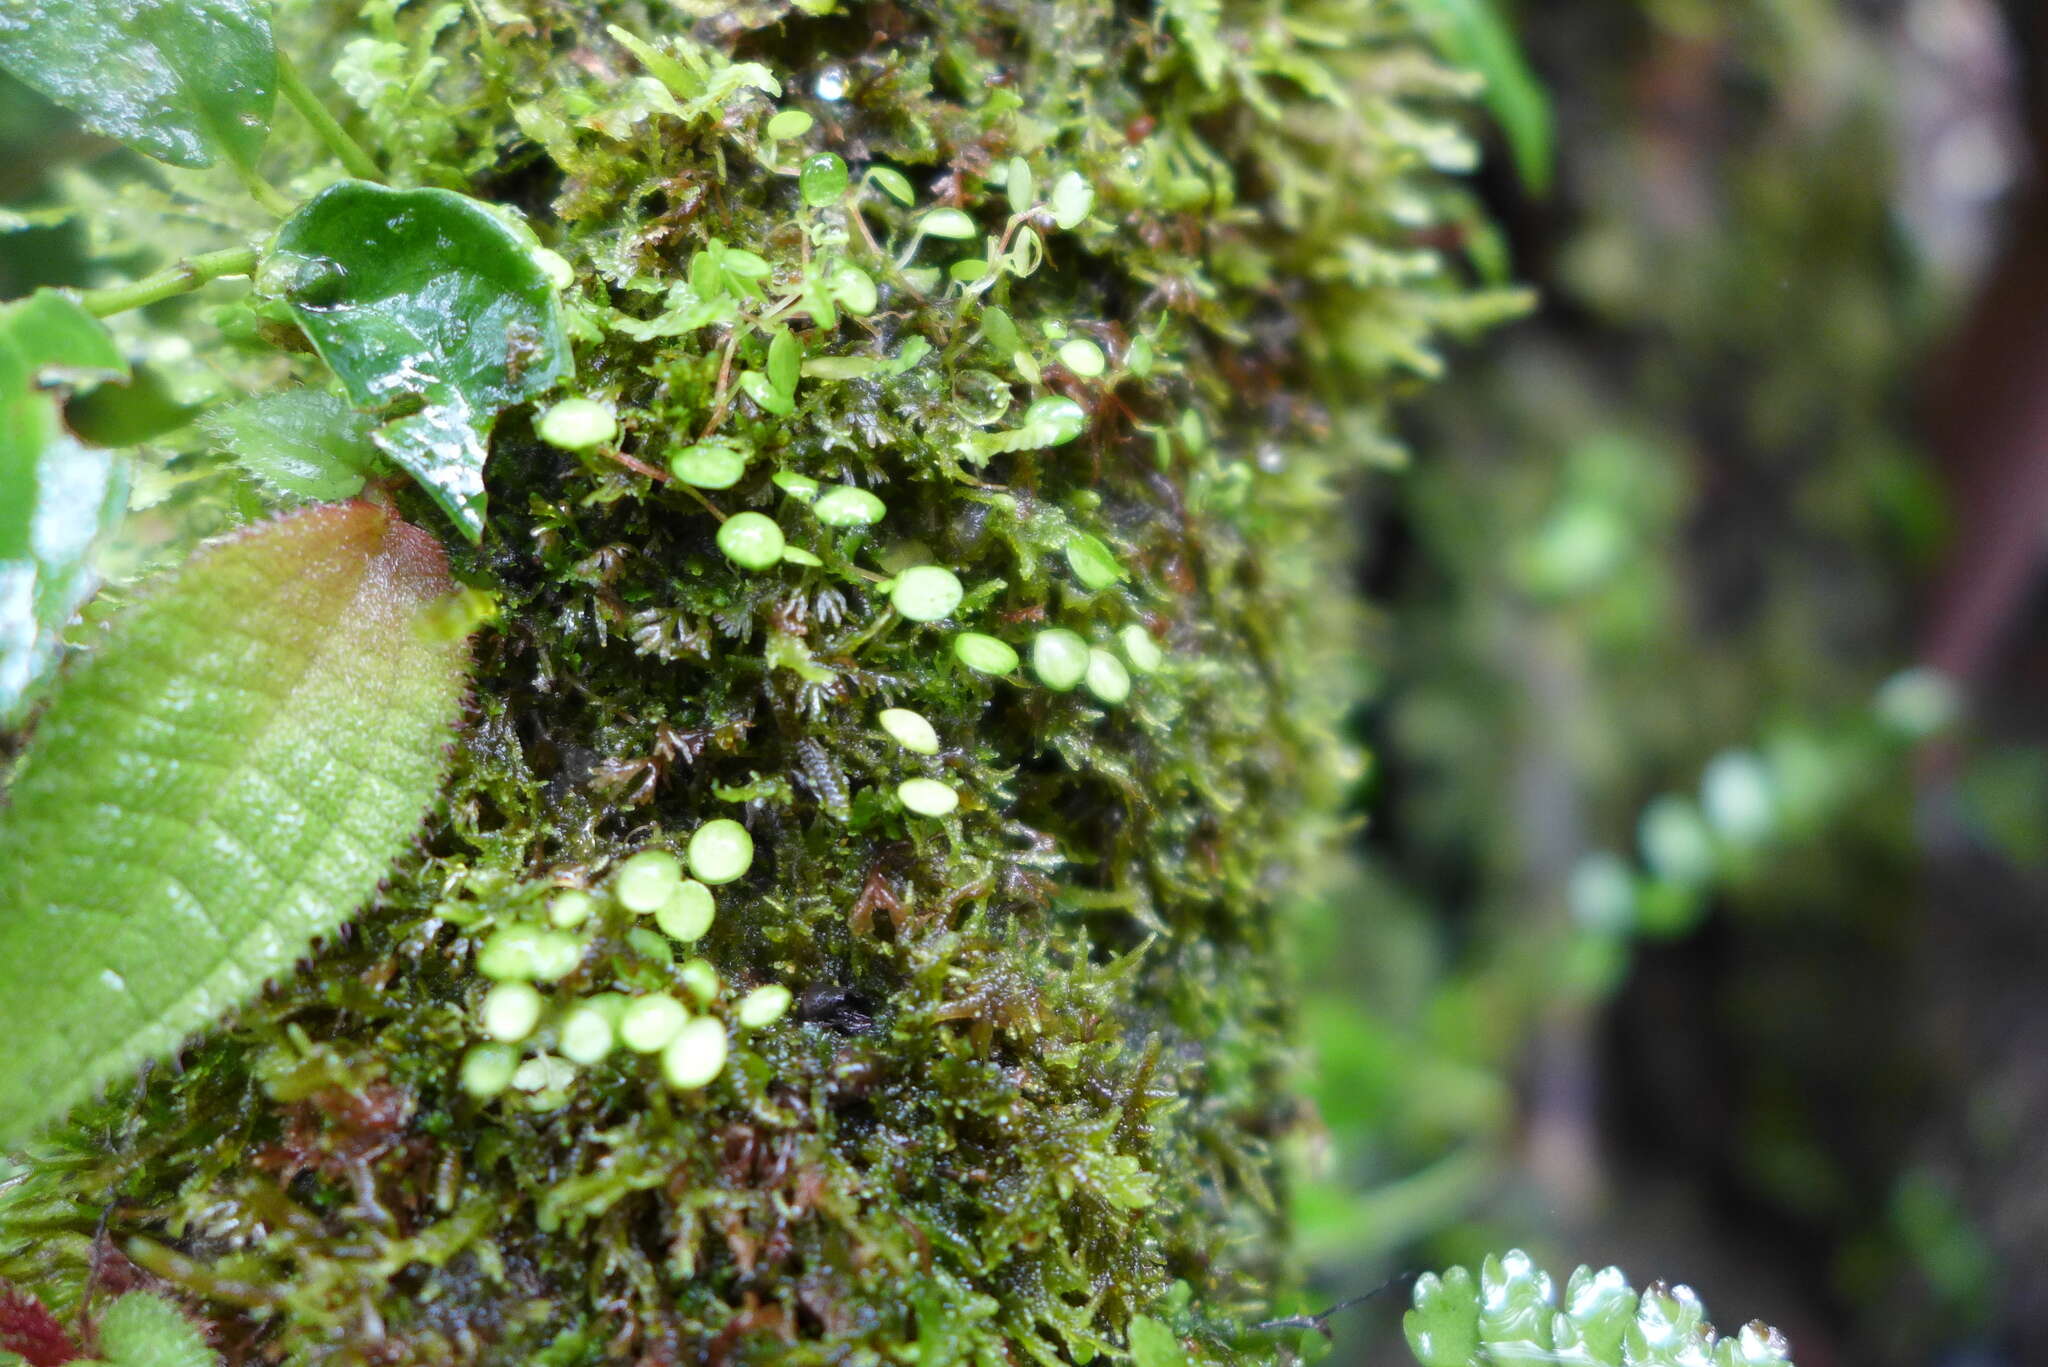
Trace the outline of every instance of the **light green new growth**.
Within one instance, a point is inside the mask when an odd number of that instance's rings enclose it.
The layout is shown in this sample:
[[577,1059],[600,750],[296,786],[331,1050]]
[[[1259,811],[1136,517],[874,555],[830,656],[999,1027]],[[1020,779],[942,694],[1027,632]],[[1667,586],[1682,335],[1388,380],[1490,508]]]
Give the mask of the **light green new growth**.
[[1696,1294],[1689,1287],[1655,1283],[1638,1296],[1618,1268],[1577,1268],[1559,1300],[1553,1280],[1518,1249],[1499,1257],[1486,1257],[1476,1281],[1467,1269],[1454,1266],[1441,1276],[1426,1274],[1417,1281],[1403,1330],[1421,1367],[1535,1367],[1538,1363],[1582,1367],[1792,1367],[1789,1345],[1775,1329],[1754,1321],[1733,1335],[1717,1337]]

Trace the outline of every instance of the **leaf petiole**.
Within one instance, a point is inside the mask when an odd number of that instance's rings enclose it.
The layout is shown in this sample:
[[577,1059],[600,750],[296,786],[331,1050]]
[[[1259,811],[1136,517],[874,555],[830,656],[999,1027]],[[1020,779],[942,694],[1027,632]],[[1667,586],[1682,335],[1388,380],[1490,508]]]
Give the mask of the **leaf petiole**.
[[198,254],[130,283],[82,292],[79,297],[80,304],[95,317],[104,317],[189,292],[215,279],[253,273],[257,260],[257,250],[245,247]]
[[371,181],[382,181],[382,172],[374,160],[334,117],[305,83],[297,68],[281,48],[276,54],[278,87],[281,93],[305,119],[353,177]]

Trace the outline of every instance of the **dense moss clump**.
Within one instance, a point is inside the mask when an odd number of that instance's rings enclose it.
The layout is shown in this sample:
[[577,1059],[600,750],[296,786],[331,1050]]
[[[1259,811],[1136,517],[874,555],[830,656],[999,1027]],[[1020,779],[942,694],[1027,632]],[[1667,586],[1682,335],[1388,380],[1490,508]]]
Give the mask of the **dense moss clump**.
[[[581,395],[605,409],[513,410],[494,434],[482,544],[447,536],[458,576],[496,597],[445,802],[380,899],[294,979],[37,1147],[0,1194],[0,1274],[65,1310],[95,1285],[147,1283],[184,1294],[233,1359],[324,1362],[1077,1361],[1121,1353],[1134,1314],[1163,1319],[1193,1356],[1230,1360],[1235,1329],[1282,1275],[1276,1138],[1289,1130],[1287,990],[1275,951],[1287,877],[1329,824],[1350,763],[1331,728],[1351,650],[1343,481],[1396,453],[1384,406],[1434,369],[1433,334],[1496,316],[1510,301],[1465,291],[1438,250],[1458,236],[1438,174],[1471,156],[1444,116],[1471,88],[1428,58],[1392,3],[871,5],[369,4],[343,21],[334,5],[283,6],[281,44],[336,81],[394,183],[452,187],[518,210],[562,261]],[[570,1042],[567,1009],[610,992],[675,992],[731,1021],[730,1057],[709,1086],[674,1087],[660,1057]],[[713,818],[744,824],[752,861],[727,859],[710,929],[685,950],[609,892],[625,856],[687,846]],[[293,335],[263,299],[219,305],[214,370],[251,389],[323,373],[268,349]],[[220,182],[198,173],[115,200],[131,224],[230,217]],[[249,505],[201,437],[169,434],[160,453],[191,510]],[[540,1028],[523,1039],[524,988],[481,1011],[494,977],[540,979]],[[273,154],[302,191],[327,174],[281,130]],[[506,964],[557,932],[575,943],[574,965]],[[392,494],[421,526],[447,527],[423,495]]]

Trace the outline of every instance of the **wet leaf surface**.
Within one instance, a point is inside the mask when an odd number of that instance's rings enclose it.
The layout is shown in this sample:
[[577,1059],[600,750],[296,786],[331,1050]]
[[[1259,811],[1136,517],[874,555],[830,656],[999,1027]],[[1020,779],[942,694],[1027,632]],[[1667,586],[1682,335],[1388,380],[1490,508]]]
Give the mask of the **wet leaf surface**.
[[123,141],[154,158],[182,167],[208,167],[221,155],[246,167],[254,164],[266,140],[276,96],[276,62],[267,4],[241,0],[16,0],[0,8],[0,64],[31,87],[79,114],[89,129]]
[[63,423],[60,391],[126,376],[128,367],[103,327],[69,297],[46,291],[0,308],[0,726],[17,721],[61,651],[61,632],[95,585],[89,560],[95,540],[117,520],[125,503],[126,480],[114,454],[82,445]]
[[555,290],[523,236],[473,199],[438,189],[396,190],[349,180],[320,193],[282,227],[266,274],[282,284],[297,321],[360,408],[375,411],[411,405],[413,410],[376,433],[377,445],[424,487],[472,541],[480,538],[486,509],[482,473],[490,427],[504,408],[542,394],[570,372],[572,364]]

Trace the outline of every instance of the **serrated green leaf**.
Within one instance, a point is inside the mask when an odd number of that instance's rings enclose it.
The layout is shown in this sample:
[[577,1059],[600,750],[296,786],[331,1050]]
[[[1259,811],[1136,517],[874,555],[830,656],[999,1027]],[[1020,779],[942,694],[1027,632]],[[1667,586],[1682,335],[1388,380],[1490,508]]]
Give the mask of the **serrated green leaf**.
[[377,505],[356,501],[301,510],[207,547],[130,609],[56,694],[19,765],[9,807],[0,816],[0,961],[21,966],[0,1001],[0,1148],[14,1143],[144,1059],[165,1053],[288,969],[317,936],[332,932],[371,893],[406,844],[438,786],[464,683],[466,649],[448,611],[454,588],[438,543]]
[[1166,1325],[1151,1317],[1140,1315],[1131,1319],[1128,1332],[1130,1352],[1134,1367],[1187,1367],[1189,1359],[1179,1339]]
[[186,168],[212,165],[219,154],[243,166],[253,166],[266,140],[276,96],[276,59],[267,4],[257,0],[12,0],[0,8],[0,64],[22,81],[79,114],[88,127],[168,163]]
[[83,446],[65,426],[54,387],[80,387],[128,374],[125,362],[104,328],[69,297],[46,291],[0,309],[0,726],[17,723],[60,651],[62,630],[95,586],[89,559],[96,540],[118,520],[126,501],[125,470],[111,453]]
[[1518,1250],[1485,1259],[1477,1285],[1468,1270],[1454,1266],[1440,1277],[1427,1273],[1417,1280],[1404,1327],[1415,1358],[1426,1367],[1702,1367],[1791,1367],[1790,1348],[1781,1334],[1762,1323],[1752,1323],[1735,1335],[1717,1339],[1698,1296],[1689,1287],[1654,1284],[1638,1297],[1618,1268],[1595,1272],[1581,1266],[1566,1284],[1562,1308],[1556,1308],[1553,1282]]
[[317,196],[282,226],[264,276],[277,282],[301,327],[359,407],[380,410],[405,401],[421,406],[375,433],[376,444],[424,487],[472,542],[481,537],[486,509],[482,472],[489,432],[502,409],[542,394],[573,370],[559,300],[528,239],[473,199],[440,189],[394,190],[360,181],[343,181]]
[[326,502],[349,498],[361,491],[377,457],[370,421],[337,396],[313,389],[299,389],[256,397],[210,413],[200,422],[203,429],[230,452],[239,466],[273,492],[298,501]]
[[220,1361],[196,1326],[169,1300],[146,1292],[132,1291],[116,1299],[99,1318],[98,1331],[101,1353],[109,1367],[215,1367]]
[[1527,65],[1515,33],[1491,0],[1404,0],[1415,23],[1429,37],[1449,63],[1473,71],[1487,82],[1483,99],[1501,124],[1523,183],[1539,196],[1548,190],[1552,172],[1554,134],[1551,109],[1542,85]]
[[1441,1277],[1429,1272],[1417,1280],[1413,1294],[1413,1307],[1404,1315],[1403,1328],[1414,1355],[1424,1367],[1468,1367],[1477,1360],[1479,1304],[1471,1273],[1462,1267],[1449,1268]]

